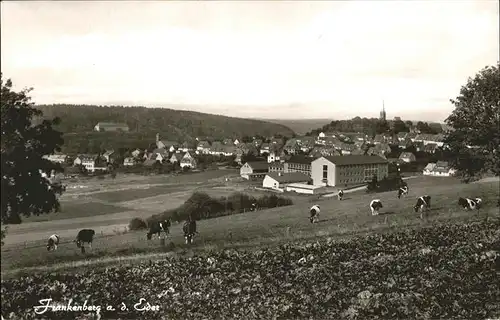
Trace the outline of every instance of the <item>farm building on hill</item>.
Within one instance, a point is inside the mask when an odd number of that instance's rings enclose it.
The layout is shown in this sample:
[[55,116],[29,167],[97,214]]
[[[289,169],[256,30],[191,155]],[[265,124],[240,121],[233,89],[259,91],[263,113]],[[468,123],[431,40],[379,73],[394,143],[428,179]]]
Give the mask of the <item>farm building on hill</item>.
[[446,177],[453,176],[455,172],[455,170],[451,169],[448,164],[448,162],[443,161],[439,161],[436,163],[428,163],[426,167],[423,170],[423,175],[432,176],[437,176]]
[[344,186],[362,184],[372,180],[374,174],[380,180],[388,176],[388,161],[380,156],[358,155],[341,156],[321,157],[311,162],[311,174],[314,185],[331,186],[335,186],[339,185]]
[[299,172],[287,173],[275,172],[271,172],[265,175],[263,182],[263,187],[281,191],[284,191],[286,187],[290,184],[295,183],[302,183],[306,184],[312,180],[308,175]]
[[129,128],[127,124],[121,123],[100,122],[99,122],[94,128],[95,131],[104,132],[115,132],[119,131],[128,132]]
[[243,165],[240,169],[240,176],[245,179],[250,180],[252,180],[263,179],[268,172],[269,170],[269,164],[265,161],[257,161],[255,162],[248,162]]

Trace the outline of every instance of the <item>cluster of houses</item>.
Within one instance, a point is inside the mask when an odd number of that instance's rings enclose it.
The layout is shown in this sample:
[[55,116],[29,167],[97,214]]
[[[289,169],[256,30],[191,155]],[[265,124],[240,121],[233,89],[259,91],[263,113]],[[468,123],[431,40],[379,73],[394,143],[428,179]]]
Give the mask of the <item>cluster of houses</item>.
[[[265,179],[268,174],[276,180],[284,181],[286,173],[300,173],[304,176],[294,175],[292,180],[299,180],[306,176],[312,179],[316,178],[314,185],[318,185],[318,175],[312,174],[312,162],[321,159],[343,159],[341,160],[331,160],[334,165],[343,168],[346,164],[337,161],[354,161],[352,165],[356,164],[357,159],[370,159],[378,166],[380,161],[386,163],[395,159],[387,159],[387,154],[391,152],[390,146],[395,144],[402,148],[413,145],[417,151],[433,152],[439,147],[443,146],[443,135],[419,134],[415,132],[397,134],[393,136],[385,135],[377,135],[372,138],[367,135],[360,133],[321,132],[318,136],[307,136],[291,138],[287,140],[277,137],[273,137],[265,141],[255,138],[250,142],[245,143],[236,139],[224,139],[220,141],[196,140],[192,142],[179,143],[175,141],[161,139],[158,133],[156,137],[156,148],[150,151],[137,149],[132,151],[123,161],[122,166],[133,166],[139,164],[146,166],[151,166],[158,162],[165,163],[178,163],[181,168],[187,167],[193,169],[197,168],[199,155],[234,156],[236,162],[242,165],[241,175],[248,179]],[[90,172],[107,169],[108,164],[116,162],[118,158],[116,153],[111,149],[102,154],[81,154],[69,160],[68,155],[56,154],[45,156],[50,161],[84,166]],[[341,171],[329,178],[327,185],[357,183],[365,178],[364,171],[360,166],[357,178],[353,175],[344,178]],[[95,129],[101,131],[105,128],[111,130],[121,130],[126,131],[125,127],[115,124],[99,123]],[[243,156],[250,154],[257,157],[264,157],[266,161],[254,163],[242,163]],[[403,152],[396,161],[413,163],[416,159],[414,154],[407,152]],[[442,171],[441,166],[428,167],[424,174],[443,175],[436,173]],[[377,172],[386,172],[381,167]]]

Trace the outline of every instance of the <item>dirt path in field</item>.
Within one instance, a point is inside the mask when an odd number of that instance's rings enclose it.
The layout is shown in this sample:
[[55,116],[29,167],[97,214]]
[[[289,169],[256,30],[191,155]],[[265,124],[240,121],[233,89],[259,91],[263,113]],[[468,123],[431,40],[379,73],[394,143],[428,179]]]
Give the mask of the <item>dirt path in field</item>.
[[[4,241],[6,246],[21,244],[29,245],[31,243],[46,239],[52,234],[57,234],[64,238],[69,238],[73,239],[81,228],[91,228],[101,235],[111,235],[124,230],[132,218],[138,217],[144,219],[161,212],[179,207],[190,196],[192,192],[201,187],[214,188],[216,179],[212,178],[204,181],[193,181],[182,183],[181,191],[173,191],[165,190],[165,194],[120,202],[110,202],[92,197],[93,194],[109,192],[144,189],[160,186],[175,186],[181,184],[177,182],[151,183],[131,184],[128,180],[125,188],[122,184],[104,185],[103,182],[96,183],[92,181],[86,185],[82,183],[73,183],[79,186],[87,186],[83,188],[73,189],[74,191],[64,195],[67,198],[88,198],[89,201],[123,207],[129,209],[116,213],[78,218],[74,218],[37,222],[27,222],[17,225],[8,225],[8,235]],[[85,191],[90,189],[94,191]]]

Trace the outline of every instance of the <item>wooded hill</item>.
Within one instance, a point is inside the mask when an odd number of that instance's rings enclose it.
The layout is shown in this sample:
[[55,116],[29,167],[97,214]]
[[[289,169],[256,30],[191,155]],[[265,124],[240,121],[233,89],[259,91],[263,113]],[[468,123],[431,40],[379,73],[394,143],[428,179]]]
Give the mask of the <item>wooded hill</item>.
[[[43,111],[44,118],[50,118],[59,117],[63,121],[55,128],[64,133],[65,144],[63,148],[63,152],[92,152],[103,147],[116,149],[120,147],[130,148],[145,147],[154,142],[156,133],[160,133],[162,139],[180,142],[191,141],[198,137],[210,137],[214,139],[233,138],[258,135],[265,136],[279,135],[291,137],[294,133],[291,129],[283,125],[263,121],[230,117],[190,111],[156,108],[112,106],[78,105],[56,104],[52,105],[40,105],[36,107]],[[111,132],[93,132],[95,125],[99,122],[105,122],[126,123],[131,131],[127,133]]]

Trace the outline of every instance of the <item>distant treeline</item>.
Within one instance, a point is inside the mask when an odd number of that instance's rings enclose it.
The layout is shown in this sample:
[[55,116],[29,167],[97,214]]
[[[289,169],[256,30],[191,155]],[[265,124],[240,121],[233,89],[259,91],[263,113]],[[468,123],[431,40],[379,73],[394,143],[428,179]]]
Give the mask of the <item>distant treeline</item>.
[[441,124],[433,123],[430,124],[420,121],[414,124],[412,121],[394,120],[389,120],[385,121],[374,118],[364,118],[356,117],[350,120],[334,120],[320,128],[312,130],[305,135],[317,135],[322,132],[361,132],[373,136],[376,134],[389,133],[396,134],[400,132],[409,132],[411,128],[415,126],[421,133],[435,134],[443,132]]
[[[161,108],[130,107],[116,106],[76,105],[57,104],[55,105],[40,105],[36,107],[43,111],[44,118],[51,118],[58,117],[63,121],[55,128],[64,133],[65,149],[78,150],[83,153],[85,149],[92,151],[104,144],[114,148],[123,147],[134,148],[141,147],[145,148],[150,143],[155,141],[155,134],[160,133],[162,139],[180,142],[191,141],[198,137],[210,137],[214,139],[233,138],[240,138],[244,136],[253,136],[257,135],[270,136],[277,134],[290,137],[294,135],[293,131],[285,126],[258,120],[242,119],[196,112]],[[100,122],[126,123],[130,129],[130,133],[92,132],[95,125]]]

